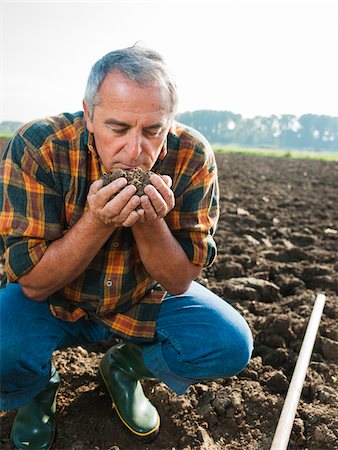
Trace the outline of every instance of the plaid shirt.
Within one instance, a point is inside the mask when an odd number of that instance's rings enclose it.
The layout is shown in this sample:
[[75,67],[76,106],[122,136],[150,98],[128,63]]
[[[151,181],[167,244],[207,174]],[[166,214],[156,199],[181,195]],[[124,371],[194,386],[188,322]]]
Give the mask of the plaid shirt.
[[[50,244],[61,237],[77,222],[84,212],[90,184],[101,176],[104,171],[95,148],[93,136],[86,128],[82,111],[74,114],[64,114],[29,123],[21,128],[6,148],[0,171],[0,252],[5,255],[7,282],[14,282],[38,263]],[[72,282],[48,298],[52,313],[63,320],[75,321],[82,317],[90,318],[94,316],[113,329],[119,336],[144,341],[154,339],[156,320],[161,302],[166,292],[147,272],[142,263],[131,229],[122,227],[114,232],[84,272]],[[158,159],[153,167],[158,173],[171,175],[176,206],[165,218],[172,233],[182,247],[192,263],[202,266],[210,265],[217,253],[213,236],[218,217],[218,195],[217,172],[213,151],[208,143],[198,132],[174,122]]]

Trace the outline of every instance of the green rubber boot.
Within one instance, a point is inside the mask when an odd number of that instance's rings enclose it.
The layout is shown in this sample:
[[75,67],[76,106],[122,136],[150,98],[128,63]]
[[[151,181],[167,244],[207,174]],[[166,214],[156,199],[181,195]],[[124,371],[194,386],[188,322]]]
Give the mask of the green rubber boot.
[[159,431],[160,423],[160,418],[156,409],[145,396],[140,381],[142,379],[156,380],[154,376],[144,365],[141,347],[129,343],[127,344],[117,344],[109,349],[101,361],[99,367],[102,378],[110,394],[113,404],[120,419],[128,431],[135,439],[143,443],[150,442],[155,439]]
[[11,439],[16,449],[29,449],[33,450],[48,449],[51,447],[55,433],[56,394],[60,383],[59,373],[55,370],[45,389],[36,396],[32,401],[21,407],[19,409],[12,428],[11,435]]

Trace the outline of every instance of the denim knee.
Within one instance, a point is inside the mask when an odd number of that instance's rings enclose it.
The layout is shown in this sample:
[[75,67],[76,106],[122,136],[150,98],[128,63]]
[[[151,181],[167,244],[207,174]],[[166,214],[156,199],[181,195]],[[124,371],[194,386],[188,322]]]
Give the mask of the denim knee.
[[214,364],[215,370],[213,374],[218,377],[228,377],[236,375],[242,371],[247,365],[251,359],[253,348],[253,339],[251,331],[244,317],[228,303],[222,300],[223,304],[219,309],[210,313],[208,318],[210,334],[213,336],[211,340],[213,344],[214,358]]
[[[213,314],[209,318],[209,330],[210,336],[208,345],[201,340],[194,341],[198,345],[207,349],[202,353],[199,361],[191,361],[191,373],[199,373],[207,379],[230,377],[238,374],[245,368],[251,359],[253,348],[253,338],[249,327],[246,321],[237,311],[233,311],[232,316],[232,321],[228,320],[224,320],[218,315],[212,318]],[[210,370],[208,376],[206,370]]]
[[248,364],[251,358],[253,350],[253,339],[252,334],[248,325],[244,318],[240,316],[239,322],[241,322],[241,327],[234,326],[230,331],[228,325],[226,328],[226,334],[220,333],[220,338],[219,343],[220,347],[219,352],[220,361],[231,358],[232,362],[231,365],[225,364],[224,367],[224,376],[234,376],[241,372]]
[[243,317],[222,299],[217,299],[220,309],[205,307],[201,304],[191,309],[192,314],[185,314],[189,309],[186,305],[174,321],[173,315],[157,333],[157,340],[155,344],[146,345],[144,351],[145,362],[150,371],[179,395],[184,394],[190,385],[198,382],[234,376],[243,370],[250,360],[253,348],[253,341],[250,329]]
[[202,286],[193,283],[191,289],[181,296],[171,296],[162,303],[157,325],[157,339],[161,344],[161,350],[166,364],[174,375],[196,381],[226,377],[235,375],[245,368],[251,357],[253,346],[253,341],[250,329],[244,318],[230,304]]

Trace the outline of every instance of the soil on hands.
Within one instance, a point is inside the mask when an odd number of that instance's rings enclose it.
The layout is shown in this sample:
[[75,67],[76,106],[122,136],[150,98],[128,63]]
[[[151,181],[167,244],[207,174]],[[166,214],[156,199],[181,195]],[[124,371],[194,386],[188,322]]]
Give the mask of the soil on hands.
[[[324,292],[327,298],[316,341],[293,427],[288,449],[329,450],[338,449],[338,390],[338,334],[337,330],[338,306],[338,212],[337,203],[338,181],[338,163],[233,155],[217,155],[219,171],[221,200],[221,216],[215,239],[218,246],[218,256],[215,263],[204,271],[199,281],[238,309],[248,322],[254,335],[255,347],[252,359],[247,368],[237,376],[200,383],[190,387],[186,395],[179,397],[162,383],[144,382],[146,394],[158,409],[161,417],[161,432],[152,444],[142,445],[134,442],[124,431],[111,406],[109,395],[96,380],[98,365],[104,353],[115,341],[54,352],[54,362],[63,380],[57,399],[57,435],[53,450],[172,450],[176,449],[231,450],[269,450],[273,436],[297,359],[316,294]],[[1,449],[10,450],[9,434],[15,411],[2,413],[1,436]]]
[[127,179],[127,185],[134,185],[137,189],[136,195],[141,196],[144,194],[144,190],[145,186],[151,184],[150,177],[155,173],[150,170],[145,171],[140,168],[135,168],[127,170],[119,169],[119,168],[114,170],[110,173],[104,173],[102,177],[103,181],[103,186],[107,185],[111,182],[117,179],[122,177]]

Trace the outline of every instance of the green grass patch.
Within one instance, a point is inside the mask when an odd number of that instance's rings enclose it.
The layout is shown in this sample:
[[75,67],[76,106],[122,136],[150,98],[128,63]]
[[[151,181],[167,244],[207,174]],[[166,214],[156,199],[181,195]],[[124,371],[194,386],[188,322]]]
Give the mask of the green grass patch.
[[338,162],[338,153],[320,152],[313,151],[307,150],[285,150],[277,149],[239,148],[235,147],[231,148],[226,146],[212,145],[213,149],[215,153],[234,154],[241,154],[255,156],[280,157],[282,158],[307,159]]
[[0,133],[0,138],[9,139],[13,136],[13,133]]

